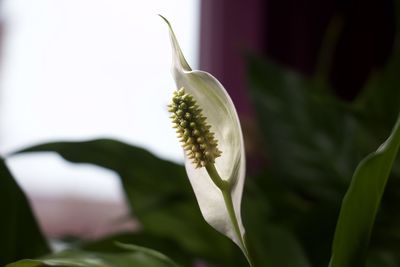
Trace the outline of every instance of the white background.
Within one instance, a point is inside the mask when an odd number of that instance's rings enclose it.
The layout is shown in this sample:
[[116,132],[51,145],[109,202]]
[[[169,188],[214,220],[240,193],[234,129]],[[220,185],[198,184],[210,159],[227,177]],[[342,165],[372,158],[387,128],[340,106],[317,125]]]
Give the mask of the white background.
[[[143,1],[121,0],[9,0],[3,1],[2,16],[4,25],[0,98],[0,152],[3,156],[11,151],[42,142],[65,140],[84,140],[102,137],[113,138],[146,148],[161,157],[177,161],[182,161],[182,153],[169,120],[166,106],[175,87],[170,71],[171,51],[166,24],[155,14],[162,14],[171,21],[188,61],[196,69],[198,62],[199,0],[151,0]],[[7,162],[23,188],[31,195],[84,196],[99,199],[117,199],[121,197],[119,182],[114,173],[91,166],[70,164],[52,154],[32,154],[12,157]]]

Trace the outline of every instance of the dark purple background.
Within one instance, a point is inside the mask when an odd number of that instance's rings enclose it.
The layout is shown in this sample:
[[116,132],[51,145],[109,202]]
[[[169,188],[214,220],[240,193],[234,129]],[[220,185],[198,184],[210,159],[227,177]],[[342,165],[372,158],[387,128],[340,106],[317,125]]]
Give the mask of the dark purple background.
[[234,0],[203,0],[201,8],[201,68],[214,74],[225,86],[230,93],[240,113],[245,115],[251,112],[248,102],[243,53],[248,50],[257,52],[271,59],[308,75],[313,75],[320,46],[329,23],[335,15],[341,17],[343,24],[334,55],[332,68],[329,74],[330,82],[338,96],[350,100],[354,98],[362,87],[371,70],[378,68],[383,65],[389,54],[393,42],[394,28],[394,3],[390,0],[373,1],[339,0]]

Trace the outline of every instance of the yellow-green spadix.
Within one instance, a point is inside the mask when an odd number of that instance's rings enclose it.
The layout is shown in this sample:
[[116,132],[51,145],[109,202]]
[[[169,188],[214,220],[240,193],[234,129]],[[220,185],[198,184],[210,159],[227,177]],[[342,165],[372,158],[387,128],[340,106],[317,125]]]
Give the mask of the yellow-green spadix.
[[[168,26],[172,48],[173,60],[172,71],[178,90],[174,93],[175,104],[182,105],[184,111],[189,103],[197,106],[199,112],[184,114],[183,110],[179,116],[172,116],[178,135],[183,143],[186,154],[185,167],[203,216],[208,223],[217,230],[231,239],[247,254],[243,239],[245,232],[240,215],[242,194],[245,177],[245,160],[243,138],[240,124],[237,113],[231,99],[220,82],[210,74],[204,71],[192,70],[185,59],[170,23],[163,17]],[[236,223],[234,223],[226,205],[226,196],[222,194],[220,189],[210,177],[208,170],[203,166],[213,166],[225,184],[229,186],[228,193],[233,206]],[[176,120],[180,116],[192,116],[198,114],[198,119],[204,121],[205,131],[200,134],[207,134],[194,141],[193,133],[185,132],[187,125],[181,121],[194,122],[189,120]],[[171,112],[175,112],[179,109],[172,103],[169,108]],[[200,150],[200,144],[208,145],[210,150]],[[190,98],[189,102],[181,101],[183,95]],[[208,152],[209,158],[201,156],[203,152]],[[181,123],[185,127],[180,127],[177,123]],[[203,139],[209,136],[208,140]],[[190,127],[186,129],[190,131]]]

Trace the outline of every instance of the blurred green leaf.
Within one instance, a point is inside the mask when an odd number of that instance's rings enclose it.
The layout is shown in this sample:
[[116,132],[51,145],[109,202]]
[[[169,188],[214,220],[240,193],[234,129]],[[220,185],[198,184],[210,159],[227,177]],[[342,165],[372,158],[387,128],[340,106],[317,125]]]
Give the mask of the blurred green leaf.
[[23,260],[7,265],[7,267],[31,267],[48,266],[83,267],[81,266],[90,267],[124,267],[128,266],[137,267],[178,267],[178,265],[165,256],[158,252],[147,248],[130,245],[123,245],[123,248],[131,250],[134,252],[126,252],[102,253],[88,252],[76,250],[71,250],[58,253],[36,260]]
[[[249,71],[253,97],[263,137],[268,163],[268,176],[257,181],[259,189],[264,192],[270,202],[271,221],[292,231],[299,240],[310,259],[312,265],[321,266],[328,264],[335,224],[340,208],[340,202],[350,181],[353,172],[360,160],[370,151],[377,147],[383,138],[387,137],[393,124],[394,113],[399,111],[400,103],[398,86],[400,82],[396,70],[399,61],[391,61],[379,77],[379,83],[375,84],[377,91],[373,94],[366,94],[357,105],[342,102],[329,93],[328,88],[315,88],[320,85],[294,72],[267,61],[263,61],[258,58],[249,58]],[[393,178],[389,181],[390,187],[382,202],[382,212],[379,216],[373,236],[372,249],[377,253],[389,252],[398,253],[400,238],[400,216],[396,216],[400,195],[397,189],[400,184],[399,163],[394,168]],[[381,109],[369,109],[367,103],[375,102]],[[390,91],[393,98],[385,105],[386,98],[390,99]],[[377,101],[379,94],[386,95]],[[381,85],[384,90],[379,90]]]
[[56,152],[70,162],[93,164],[113,170],[119,175],[133,213],[139,220],[143,227],[143,232],[157,237],[173,240],[189,255],[206,259],[212,262],[234,266],[241,263],[245,264],[244,257],[240,260],[232,258],[241,251],[226,238],[211,228],[204,220],[201,215],[183,166],[167,161],[159,159],[147,151],[118,141],[106,139],[101,139],[84,142],[61,142],[44,144],[22,150],[16,153],[37,152]]
[[391,128],[395,123],[400,109],[400,89],[400,77],[399,73],[400,67],[400,0],[395,0],[394,4],[396,15],[396,20],[394,40],[392,50],[386,64],[383,69],[377,70],[371,75],[363,91],[356,104],[365,121],[370,127],[370,132],[380,135],[379,138],[384,138],[388,135]]
[[167,266],[175,267],[179,266],[166,256],[159,252],[155,250],[139,246],[133,244],[129,244],[117,243],[118,246],[124,249],[126,249],[135,252],[139,252],[155,259],[157,259],[161,262],[162,262]]
[[[334,49],[333,45],[338,32],[340,22],[334,26],[326,41],[324,53],[328,52],[326,57],[321,59],[322,68],[316,71],[317,77],[308,78],[292,70],[258,57],[248,57],[248,74],[251,91],[262,136],[262,142],[256,143],[257,147],[264,146],[267,159],[266,170],[268,174],[257,180],[257,187],[266,197],[269,203],[268,210],[269,221],[293,234],[308,257],[313,266],[327,266],[330,255],[332,239],[338,214],[340,209],[340,202],[351,180],[352,175],[357,165],[364,156],[374,149],[388,136],[400,110],[400,71],[400,20],[398,15],[397,26],[397,33],[392,55],[383,69],[376,71],[367,84],[365,91],[356,104],[344,102],[334,96],[325,78],[329,70],[329,57]],[[375,255],[385,255],[384,259],[370,258],[375,262],[388,262],[388,258],[398,261],[400,236],[400,217],[397,213],[400,201],[400,164],[396,164],[387,192],[382,202],[381,209],[372,238],[371,253]],[[397,14],[400,14],[400,1],[397,0]]]
[[76,247],[80,248],[86,251],[107,252],[113,252],[118,251],[118,247],[114,246],[117,242],[129,244],[141,244],[142,246],[149,247],[158,251],[162,251],[162,252],[175,260],[175,261],[184,266],[191,266],[194,256],[187,251],[179,245],[176,241],[172,239],[150,234],[142,231],[138,232],[120,233],[114,235],[105,237],[101,239],[92,241],[81,241],[72,245]]
[[247,230],[246,236],[249,241],[251,251],[255,259],[256,266],[268,266],[291,267],[307,267],[311,266],[303,249],[300,243],[297,239],[295,235],[282,225],[272,223],[269,217],[269,209],[268,204],[271,202],[267,200],[265,195],[259,194],[255,185],[252,185],[253,177],[249,177],[247,181],[250,185],[246,187],[243,202],[243,216]]
[[0,212],[1,216],[0,225],[0,266],[3,266],[8,263],[24,258],[41,256],[49,252],[49,248],[45,239],[41,232],[33,214],[27,199],[24,193],[14,179],[7,167],[3,159],[0,158]]
[[[350,181],[353,172],[360,160],[370,151],[378,146],[383,135],[388,136],[389,132],[387,124],[378,124],[373,119],[367,120],[370,110],[341,101],[331,94],[329,88],[321,87],[323,83],[317,83],[299,74],[268,61],[264,62],[258,58],[249,57],[249,74],[253,97],[262,134],[268,162],[269,183],[258,181],[260,188],[271,202],[272,221],[285,226],[295,233],[314,266],[325,266],[329,257],[336,219],[339,213],[340,202]],[[390,195],[383,208],[390,218],[383,217],[378,224],[379,233],[385,232],[386,237],[390,236],[391,243],[400,235],[393,235],[397,230],[400,221],[389,212],[397,209],[400,196],[396,190],[391,190]],[[374,239],[386,247],[388,238],[381,243],[383,236]],[[395,186],[399,184],[397,175],[391,182]],[[372,127],[380,125],[380,135]],[[392,108],[383,112],[389,117]],[[274,193],[278,189],[282,192],[278,195]]]
[[369,255],[367,264],[364,266],[369,267],[398,267],[398,259],[392,253],[388,252],[381,252],[379,253],[371,253],[371,255]]
[[371,76],[365,87],[363,95],[361,95],[356,104],[359,111],[358,115],[362,116],[361,117],[373,132],[376,135],[382,136],[386,134],[389,127],[395,123],[396,117],[400,110],[400,92],[399,88],[400,82],[400,77],[399,73],[400,67],[400,42],[394,48],[392,55],[389,59],[388,63],[383,70],[378,71]]
[[327,88],[315,88],[315,83],[292,71],[283,68],[270,62],[265,62],[252,56],[249,60],[249,74],[253,98],[265,145],[271,173],[302,193],[312,199],[322,199],[328,201],[335,201],[340,198],[360,157],[357,148],[363,145],[364,140],[360,126],[348,106],[340,102],[329,94]]
[[389,175],[400,145],[400,115],[390,136],[377,151],[369,155],[360,163],[355,172],[348,190],[343,201],[338,222],[336,229],[332,252],[330,267],[364,266],[367,253],[367,249],[373,225]]

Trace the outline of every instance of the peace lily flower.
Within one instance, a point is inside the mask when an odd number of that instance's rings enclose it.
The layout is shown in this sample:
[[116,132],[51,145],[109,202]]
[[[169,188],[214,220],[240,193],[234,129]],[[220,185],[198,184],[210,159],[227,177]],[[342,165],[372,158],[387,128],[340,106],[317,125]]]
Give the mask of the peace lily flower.
[[245,241],[245,230],[242,223],[241,214],[241,201],[245,176],[245,161],[244,146],[241,128],[237,113],[230,97],[220,82],[210,74],[204,71],[192,70],[184,57],[172,28],[168,20],[161,16],[168,25],[172,47],[173,57],[172,71],[178,90],[174,92],[173,98],[169,108],[173,122],[185,152],[185,165],[188,177],[192,186],[204,219],[219,232],[227,236],[241,248],[249,262],[252,265]]

